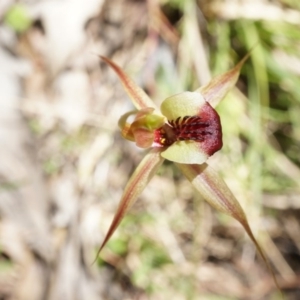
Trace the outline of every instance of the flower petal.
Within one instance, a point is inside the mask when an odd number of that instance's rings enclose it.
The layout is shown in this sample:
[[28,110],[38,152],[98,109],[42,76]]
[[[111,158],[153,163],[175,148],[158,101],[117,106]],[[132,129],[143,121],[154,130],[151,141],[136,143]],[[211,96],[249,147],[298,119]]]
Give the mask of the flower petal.
[[143,148],[149,148],[153,144],[154,138],[154,132],[144,128],[138,128],[133,130],[134,139],[136,143],[137,146]]
[[191,116],[197,115],[204,104],[206,103],[204,97],[200,93],[192,92],[184,92],[172,96],[164,100],[161,105],[161,111],[163,115],[167,117],[168,120],[176,120],[178,117]]
[[185,92],[166,99],[161,106],[162,113],[167,117],[169,124],[175,135],[175,142],[169,146],[166,150],[162,152],[162,156],[167,159],[175,162],[189,164],[200,164],[206,161],[208,157],[214,154],[214,153],[222,148],[222,129],[219,116],[209,103],[205,101],[203,97],[199,94],[191,92]]
[[108,232],[101,246],[98,251],[96,258],[96,260],[100,252],[106,244],[114,232],[125,215],[131,207],[135,202],[148,183],[155,174],[157,170],[160,166],[164,160],[160,154],[160,149],[157,148],[150,151],[143,159],[129,180],[124,190],[122,198]]
[[191,182],[197,190],[203,197],[207,201],[214,207],[219,211],[230,215],[240,222],[244,226],[247,222],[245,215],[240,205],[221,177],[207,164],[205,163],[201,165],[189,165],[179,164],[177,165],[186,176]]
[[130,116],[138,114],[136,110],[133,111],[127,112],[127,113],[121,116],[118,122],[118,125],[121,130],[122,137],[128,140],[132,141],[136,140],[134,138],[134,136],[131,130],[131,125],[127,120]]
[[[166,119],[163,115],[154,114],[154,108],[148,108],[150,107],[139,110],[131,111],[123,115],[119,120],[118,124],[121,129],[122,136],[126,139],[131,141],[135,141],[138,147],[147,148],[151,147],[153,143],[155,136],[154,131],[162,127],[166,123]],[[127,120],[131,115],[135,115],[134,121],[130,124]]]
[[139,113],[136,118],[132,124],[132,129],[135,128],[145,128],[151,130],[159,129],[160,128],[164,125],[166,121],[165,117],[157,114],[147,113],[141,114],[142,110],[140,110]]
[[208,102],[215,108],[218,104],[226,95],[233,87],[236,83],[240,73],[240,71],[244,63],[248,58],[250,54],[250,51],[234,68],[227,72],[223,74],[219,75],[215,77],[206,85],[201,87],[195,91],[201,94],[205,99]]
[[138,86],[136,84],[119,66],[112,61],[106,57],[102,56],[99,57],[104,60],[111,68],[113,68],[119,77],[124,87],[124,88],[128,95],[131,99],[134,105],[137,109],[140,109],[148,107],[152,107],[156,109],[157,109],[155,104],[153,102],[143,90]]
[[205,151],[201,149],[201,145],[199,142],[191,141],[177,141],[163,151],[162,150],[161,156],[171,161],[184,164],[201,164],[205,162],[208,158],[209,156]]
[[280,289],[273,270],[262,249],[253,234],[248,222],[245,214],[242,208],[237,200],[221,177],[207,164],[205,163],[201,165],[196,165],[176,164],[206,201],[219,211],[231,216],[239,222],[244,228],[248,235],[255,245],[258,252],[259,252],[272,276],[275,284],[280,292]]

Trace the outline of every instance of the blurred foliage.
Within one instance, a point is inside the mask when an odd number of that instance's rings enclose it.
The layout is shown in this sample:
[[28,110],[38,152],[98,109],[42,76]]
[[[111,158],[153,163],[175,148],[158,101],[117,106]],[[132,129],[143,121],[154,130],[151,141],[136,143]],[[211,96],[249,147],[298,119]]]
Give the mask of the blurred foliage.
[[[300,159],[300,100],[300,81],[299,70],[294,70],[288,62],[294,58],[299,63],[300,32],[299,25],[290,24],[277,21],[270,21],[262,20],[256,21],[239,19],[231,21],[222,20],[215,17],[200,16],[202,23],[206,23],[201,28],[208,51],[210,67],[214,75],[224,72],[238,62],[245,53],[252,51],[251,58],[245,63],[238,86],[244,95],[237,91],[232,92],[218,107],[224,130],[224,146],[221,152],[218,169],[222,172],[227,181],[232,181],[242,189],[241,195],[247,201],[243,204],[250,213],[250,220],[255,215],[254,220],[264,213],[275,219],[279,212],[263,208],[263,198],[265,194],[284,194],[292,192],[299,193],[299,178],[294,174],[299,175]],[[194,69],[179,69],[184,62],[177,60],[175,67],[165,62],[160,63],[156,73],[156,90],[155,99],[198,86],[195,82],[197,77]],[[137,233],[140,240],[139,256],[142,261],[141,266],[133,275],[134,281],[151,293],[155,290],[159,290],[159,286],[147,279],[158,265],[161,269],[168,260],[164,253],[144,237]],[[194,293],[197,289],[193,282],[193,276],[174,277],[174,288],[187,299],[197,299]],[[175,10],[177,15],[185,17],[186,6],[191,1],[161,0],[164,10],[168,15],[170,22]],[[291,8],[299,9],[299,1],[282,1]],[[173,24],[182,36],[182,18]],[[236,299],[210,295],[206,295],[204,299]],[[228,218],[221,215],[217,218],[223,223],[227,224]],[[122,224],[124,232],[128,225]],[[128,217],[126,223],[131,222]],[[171,168],[167,164],[166,169]]]
[[5,16],[4,21],[6,24],[16,31],[16,32],[21,33],[27,30],[30,26],[32,22],[30,17],[24,5],[18,4],[14,4],[8,11]]
[[[147,90],[157,102],[178,92],[196,89],[199,85],[199,71],[205,70],[204,64],[197,67],[195,57],[201,56],[199,49],[188,43],[201,40],[212,76],[225,72],[238,62],[250,50],[251,56],[243,67],[237,86],[217,108],[222,120],[224,147],[212,158],[215,167],[229,184],[246,211],[252,227],[262,246],[268,253],[282,252],[282,256],[299,273],[294,262],[300,259],[298,248],[294,245],[285,245],[282,241],[289,239],[283,228],[283,219],[288,219],[293,208],[286,200],[281,200],[280,196],[296,195],[299,200],[300,178],[300,34],[299,25],[278,20],[233,18],[216,15],[210,7],[214,1],[178,0],[147,1],[159,4],[168,21],[180,38],[172,44],[157,31],[158,41],[154,42],[156,48],[153,55],[157,61],[154,70],[153,89]],[[255,265],[253,245],[244,237],[244,233],[229,216],[212,212],[186,185],[179,172],[170,162],[166,161],[159,171],[155,189],[151,188],[142,195],[147,201],[138,202],[139,207],[125,218],[117,232],[112,238],[97,261],[100,271],[105,269],[107,261],[119,272],[128,275],[136,286],[146,292],[150,299],[179,299],[235,300],[241,297],[233,296],[227,286],[237,284],[236,277],[244,284],[242,289],[244,294],[253,289],[254,276],[267,282],[266,276],[262,276],[264,267],[261,260],[256,260],[262,268],[253,275],[256,266],[251,266],[250,276],[242,265],[244,261],[246,266]],[[108,88],[100,91],[104,96],[99,101],[97,92],[93,103],[101,102],[101,114],[95,109],[95,122],[71,133],[58,125],[50,130],[40,122],[38,117],[31,117],[28,124],[32,131],[45,144],[39,154],[43,163],[43,170],[50,178],[58,176],[64,168],[79,177],[76,171],[81,152],[90,148],[99,133],[99,129],[112,135],[113,147],[105,148],[87,174],[91,177],[86,185],[82,184],[77,192],[83,199],[79,209],[101,200],[103,215],[113,208],[106,204],[116,205],[115,198],[120,196],[128,176],[141,156],[126,141],[122,141],[112,125],[117,123],[117,117],[110,115],[114,100],[103,110],[105,93],[110,93]],[[118,18],[118,6],[115,13],[112,7],[103,13],[105,20],[90,20],[86,26],[97,27],[97,38],[109,44],[101,34],[101,26],[118,41],[109,50],[102,52],[117,59],[127,56],[128,44],[136,42],[128,38],[126,46],[122,45],[121,29],[117,21],[109,19],[108,15],[112,10]],[[25,7],[15,3],[5,14],[3,22],[18,34],[24,33],[31,26],[32,21]],[[85,66],[80,60],[67,70],[78,69],[83,64],[88,71],[93,88],[105,80],[99,70],[99,66]],[[273,4],[280,9],[300,10],[300,1],[296,0],[260,1]],[[23,182],[0,181],[0,193],[16,190]],[[277,257],[270,258],[278,274],[284,278],[285,272]],[[11,261],[0,259],[0,273],[10,271]],[[169,242],[164,244],[159,233],[165,223]],[[269,230],[276,245],[270,244],[263,233]],[[280,299],[273,289],[264,299]],[[208,263],[210,267],[214,264],[222,267],[200,272]],[[277,198],[285,208],[281,210],[272,205]],[[152,35],[148,32],[138,31],[127,35]],[[109,119],[115,119],[101,127],[107,113]],[[111,92],[117,105],[120,94]],[[36,71],[44,64],[39,56]],[[265,196],[271,196],[271,203],[265,204]],[[103,180],[107,173],[114,173],[107,181]],[[113,76],[113,90],[119,84]],[[102,179],[104,184],[103,190],[97,185]],[[102,230],[106,230],[108,224],[102,224]],[[228,271],[225,275],[221,272],[221,268]],[[119,32],[114,36],[115,25]],[[143,3],[143,1],[127,1],[134,3]],[[88,49],[88,56],[95,52]],[[231,1],[219,1],[226,5]],[[217,286],[217,279],[223,286]],[[138,53],[142,47],[138,43]],[[130,65],[124,66],[128,72]]]

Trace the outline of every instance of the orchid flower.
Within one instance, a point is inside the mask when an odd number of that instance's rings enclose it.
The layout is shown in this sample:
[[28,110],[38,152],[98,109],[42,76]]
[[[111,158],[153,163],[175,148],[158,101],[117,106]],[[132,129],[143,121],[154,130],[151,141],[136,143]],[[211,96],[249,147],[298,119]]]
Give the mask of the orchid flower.
[[[174,95],[164,100],[159,110],[145,92],[139,87],[134,82],[121,68],[108,58],[101,57],[117,74],[134,105],[136,110],[127,113],[120,118],[119,125],[123,138],[135,142],[138,147],[150,149],[130,178],[126,186],[116,213],[104,240],[99,249],[97,256],[106,244],[125,215],[137,199],[165,159],[173,161],[204,199],[219,211],[231,216],[242,225],[270,270],[277,286],[277,282],[261,248],[255,238],[248,223],[245,213],[233,194],[222,179],[212,167],[205,162],[209,157],[222,148],[222,129],[219,116],[214,108],[226,95],[236,83],[242,66],[249,55],[249,53],[231,70],[214,78],[206,85],[193,92],[185,92]],[[133,122],[128,122],[129,116],[134,116]]]

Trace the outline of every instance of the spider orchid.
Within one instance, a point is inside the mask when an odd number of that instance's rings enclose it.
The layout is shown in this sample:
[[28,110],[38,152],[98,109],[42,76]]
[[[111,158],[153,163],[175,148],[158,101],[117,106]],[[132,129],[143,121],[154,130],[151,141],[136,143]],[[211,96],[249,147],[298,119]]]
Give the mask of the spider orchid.
[[[261,248],[255,238],[248,223],[245,213],[233,194],[222,179],[212,167],[206,163],[207,159],[222,147],[222,129],[219,116],[214,108],[226,95],[236,83],[242,66],[249,56],[249,53],[231,70],[214,78],[206,85],[193,92],[185,92],[171,96],[163,101],[159,110],[145,92],[135,84],[133,80],[117,65],[109,59],[101,56],[104,61],[115,71],[137,110],[126,113],[120,118],[119,123],[123,137],[136,143],[137,146],[150,149],[132,175],[126,186],[116,213],[104,240],[98,251],[97,256],[106,244],[127,212],[132,206],[165,159],[173,161],[206,201],[219,211],[231,216],[237,220],[244,228],[248,235],[255,245],[272,274],[277,287],[278,287],[274,274]],[[134,116],[133,122],[128,122],[129,116]]]

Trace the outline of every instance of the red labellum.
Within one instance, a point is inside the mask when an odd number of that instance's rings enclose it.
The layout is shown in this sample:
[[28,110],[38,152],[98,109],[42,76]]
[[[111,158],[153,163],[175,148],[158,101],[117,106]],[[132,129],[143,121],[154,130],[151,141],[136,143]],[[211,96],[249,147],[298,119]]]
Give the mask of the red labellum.
[[201,148],[206,154],[210,156],[222,148],[222,130],[219,116],[209,103],[205,103],[201,108],[199,114],[194,116],[189,116],[179,117],[175,120],[168,120],[168,123],[161,128],[156,130],[155,137],[155,142],[162,146],[168,146],[172,145],[175,141],[195,141],[201,143]]
[[[211,155],[222,148],[223,145],[222,140],[222,129],[219,115],[218,114],[215,110],[209,103],[205,103],[202,107],[199,113],[199,117],[201,118],[201,122],[202,122],[209,125],[204,129],[207,134],[204,135],[204,139],[201,146],[204,151],[209,155]],[[201,127],[199,125],[199,131]]]
[[207,122],[203,122],[200,116],[186,116],[184,117],[178,117],[175,121],[173,120],[169,121],[169,123],[175,132],[175,134],[177,138],[177,140],[193,140],[201,142],[203,142],[205,138],[205,136],[210,134],[212,133],[208,130],[205,129],[210,126]]

